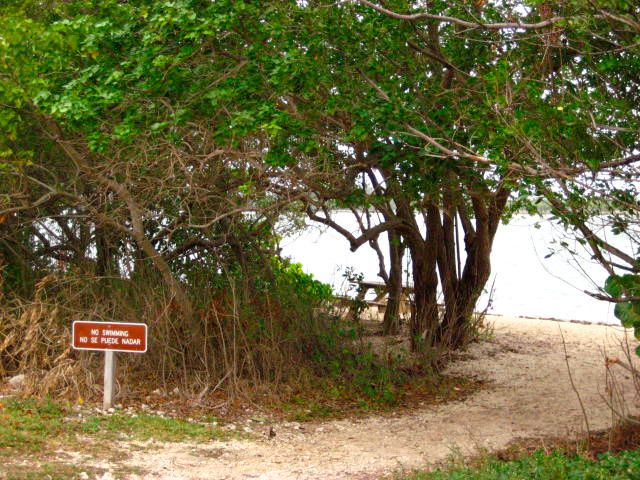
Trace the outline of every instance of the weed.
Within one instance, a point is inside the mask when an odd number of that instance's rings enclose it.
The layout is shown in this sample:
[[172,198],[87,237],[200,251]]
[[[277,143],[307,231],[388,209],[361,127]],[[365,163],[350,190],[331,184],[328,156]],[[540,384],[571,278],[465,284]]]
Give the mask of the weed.
[[548,454],[539,451],[533,454],[508,462],[502,462],[494,458],[489,457],[483,462],[476,462],[477,468],[454,468],[429,472],[415,472],[409,476],[401,477],[405,480],[492,480],[499,479],[506,480],[530,478],[541,480],[587,479],[594,480],[626,480],[632,478],[640,478],[640,450],[625,451],[616,456],[608,454],[603,454],[594,461],[577,455],[566,455],[558,451]]
[[5,401],[0,410],[0,455],[10,455],[17,451],[23,451],[34,452],[39,451],[48,440],[61,434],[64,430],[63,419],[66,412],[65,408],[48,400],[40,400],[28,399],[24,400],[10,399]]

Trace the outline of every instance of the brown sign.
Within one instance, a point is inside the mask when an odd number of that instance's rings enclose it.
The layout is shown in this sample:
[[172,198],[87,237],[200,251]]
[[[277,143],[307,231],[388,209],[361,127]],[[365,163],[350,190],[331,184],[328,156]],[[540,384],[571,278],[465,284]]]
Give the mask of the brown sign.
[[147,325],[140,323],[115,323],[80,321],[73,321],[73,341],[72,345],[74,349],[87,350],[110,350],[122,352],[131,352],[144,353],[147,349]]

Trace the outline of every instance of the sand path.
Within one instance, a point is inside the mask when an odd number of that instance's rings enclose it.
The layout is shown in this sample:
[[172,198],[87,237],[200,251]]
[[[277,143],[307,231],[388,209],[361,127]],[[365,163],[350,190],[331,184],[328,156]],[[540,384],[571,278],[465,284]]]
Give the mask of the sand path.
[[[143,468],[145,475],[131,477],[146,480],[220,480],[225,479],[298,480],[379,479],[383,476],[414,468],[424,468],[453,454],[471,455],[479,451],[498,449],[519,438],[575,435],[585,431],[585,423],[578,397],[572,387],[567,368],[568,363],[591,429],[601,429],[611,425],[611,413],[605,402],[606,370],[604,356],[624,358],[620,345],[626,339],[624,329],[619,327],[518,318],[488,317],[495,331],[491,340],[472,346],[462,360],[457,361],[448,369],[453,373],[472,375],[489,382],[488,386],[465,400],[400,414],[331,421],[310,425],[289,422],[275,425],[276,437],[201,444],[164,444],[159,448],[133,451],[127,465]],[[637,411],[640,406],[630,379],[618,365],[610,368],[618,373],[629,407]],[[637,343],[632,337],[629,342],[634,350]]]

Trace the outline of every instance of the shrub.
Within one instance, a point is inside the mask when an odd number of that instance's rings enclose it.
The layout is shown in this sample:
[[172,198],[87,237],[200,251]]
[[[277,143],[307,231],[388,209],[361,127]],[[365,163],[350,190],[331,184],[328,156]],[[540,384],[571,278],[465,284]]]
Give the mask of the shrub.
[[[619,300],[614,309],[614,314],[621,322],[625,328],[633,328],[636,338],[640,339],[640,275],[634,274],[626,274],[621,276],[613,275],[608,278],[605,284],[605,291],[614,298]],[[636,352],[640,357],[640,346],[636,348]],[[628,298],[631,300],[623,301]]]

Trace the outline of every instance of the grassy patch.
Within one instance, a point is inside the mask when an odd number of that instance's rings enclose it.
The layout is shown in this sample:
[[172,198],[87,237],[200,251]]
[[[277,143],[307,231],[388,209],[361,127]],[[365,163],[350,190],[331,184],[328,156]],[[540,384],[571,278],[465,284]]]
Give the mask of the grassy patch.
[[78,445],[78,435],[100,441],[119,440],[123,438],[134,440],[146,440],[150,438],[169,441],[194,440],[208,440],[222,437],[222,431],[207,425],[175,418],[162,417],[143,413],[124,413],[118,412],[111,415],[92,414],[87,412],[75,412],[70,408],[50,400],[22,399],[4,399],[0,409],[0,455],[14,455],[18,453],[35,453],[51,449],[60,444]]
[[24,400],[12,399],[5,399],[0,407],[0,455],[11,455],[21,452],[31,453],[41,451],[46,443],[67,433],[68,427],[63,423],[68,410],[55,402],[29,399]]
[[3,465],[2,480],[40,480],[44,479],[53,480],[74,480],[87,478],[83,472],[90,478],[94,478],[98,474],[102,473],[102,469],[88,468],[56,462],[48,462],[36,466],[32,465],[27,466],[21,465]]
[[198,440],[205,441],[222,437],[221,431],[206,425],[174,418],[162,417],[142,413],[132,414],[116,413],[108,416],[100,415],[89,416],[79,425],[78,430],[84,433],[105,437],[122,436],[134,440],[146,440],[150,438],[163,441]]
[[375,413],[382,414],[386,412],[400,412],[422,407],[426,405],[434,405],[463,399],[483,386],[482,382],[460,377],[448,377],[434,374],[426,375],[415,374],[404,376],[404,383],[395,385],[382,385],[386,396],[366,395],[360,388],[344,383],[334,383],[327,381],[323,384],[315,385],[286,399],[269,405],[273,412],[285,419],[301,422],[344,418],[348,416],[362,416]]
[[540,451],[518,459],[506,462],[492,458],[480,463],[476,462],[475,468],[458,468],[442,470],[437,470],[433,472],[414,472],[411,476],[400,477],[404,480],[517,480],[524,479],[547,480],[627,480],[633,478],[640,478],[640,450],[624,451],[617,455],[603,454],[594,460],[577,455],[567,455],[558,451],[551,454],[546,454]]

